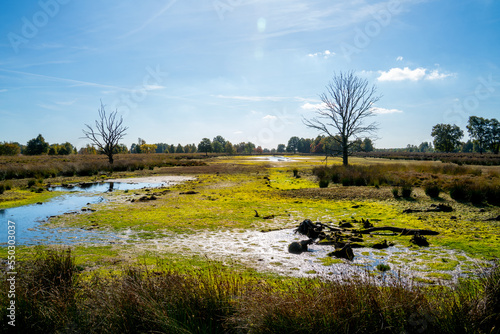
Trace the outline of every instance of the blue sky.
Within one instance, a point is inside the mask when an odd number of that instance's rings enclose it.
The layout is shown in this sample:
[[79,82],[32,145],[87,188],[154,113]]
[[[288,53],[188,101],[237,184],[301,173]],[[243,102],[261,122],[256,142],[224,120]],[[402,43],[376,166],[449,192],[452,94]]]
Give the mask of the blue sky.
[[39,1],[3,1],[0,5],[0,140],[24,143],[41,133],[49,143],[71,142],[79,148],[89,142],[81,138],[84,125],[95,120],[101,99],[108,111],[118,110],[129,129],[124,141],[128,146],[140,137],[151,143],[161,142],[186,144],[221,135],[232,142],[251,141],[264,147],[272,148],[294,136],[315,137],[318,133],[303,126],[302,117],[311,118],[320,103],[319,97],[335,72],[351,70],[376,86],[382,97],[374,108],[377,115],[372,119],[380,124],[375,147],[403,147],[429,141],[432,126],[439,123],[458,124],[464,131],[468,117],[474,115],[491,118],[500,116],[500,1],[488,0],[455,1],[395,0],[386,1],[364,0],[349,1],[259,0],[178,0],[112,1],[43,0]]

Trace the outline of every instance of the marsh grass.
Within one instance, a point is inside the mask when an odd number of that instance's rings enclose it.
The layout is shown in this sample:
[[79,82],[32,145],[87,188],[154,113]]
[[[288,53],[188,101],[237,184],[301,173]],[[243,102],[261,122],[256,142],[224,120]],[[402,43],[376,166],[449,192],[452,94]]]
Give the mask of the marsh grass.
[[102,172],[107,173],[113,171],[132,171],[148,169],[153,169],[157,167],[186,166],[197,166],[206,164],[201,160],[206,159],[205,155],[193,154],[120,154],[116,156],[114,165],[109,165],[106,157],[101,155],[40,156],[22,156],[8,157],[4,156],[0,157],[0,180],[32,178],[41,179],[58,177],[59,176],[69,177],[78,176],[92,176],[97,175]]
[[[499,292],[500,270],[497,266],[478,280],[465,281],[454,287],[427,288],[414,284],[404,284],[397,280],[379,284],[369,275],[362,279],[344,277],[337,281],[326,281],[315,279],[289,279],[255,276],[212,262],[202,268],[189,268],[179,271],[172,267],[161,265],[155,266],[133,265],[125,267],[118,273],[110,274],[102,273],[86,274],[77,267],[69,249],[38,249],[33,256],[19,265],[16,290],[16,327],[8,329],[18,333],[57,333],[69,332],[92,333],[286,333],[402,333],[416,333],[424,331],[430,333],[495,333],[500,313]],[[5,320],[7,296],[6,280],[0,292],[1,313]],[[0,324],[2,332],[8,331],[6,320]]]
[[500,179],[497,173],[491,172],[484,176],[481,169],[468,166],[464,166],[448,163],[427,163],[395,164],[386,164],[354,165],[347,166],[335,165],[329,167],[321,166],[314,167],[312,172],[321,181],[329,179],[334,183],[340,183],[344,186],[392,186],[394,198],[410,198],[412,193],[412,187],[423,187],[426,194],[432,198],[438,198],[440,192],[444,190],[448,191],[452,199],[479,205],[487,203],[493,205],[500,205]]

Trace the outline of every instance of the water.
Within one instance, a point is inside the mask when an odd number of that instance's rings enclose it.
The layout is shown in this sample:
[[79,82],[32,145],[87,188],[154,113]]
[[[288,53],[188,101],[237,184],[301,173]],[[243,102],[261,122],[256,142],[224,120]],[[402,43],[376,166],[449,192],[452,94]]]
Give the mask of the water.
[[19,207],[0,210],[0,219],[2,226],[0,230],[0,245],[6,245],[8,240],[8,229],[7,225],[15,226],[15,245],[30,245],[60,243],[75,243],[92,240],[111,240],[116,238],[113,234],[109,233],[96,232],[75,228],[48,228],[43,226],[43,223],[47,222],[50,217],[72,212],[78,212],[87,205],[98,203],[104,201],[104,197],[78,194],[57,196],[46,203],[29,205]]
[[168,186],[178,182],[177,178],[171,176],[169,180],[163,177],[161,181],[141,182],[135,182],[131,179],[123,182],[82,183],[75,185],[51,187],[49,191],[60,191],[71,192],[71,194],[62,195],[54,198],[48,202],[0,210],[0,245],[8,245],[9,226],[15,226],[15,229],[10,228],[10,233],[15,232],[15,245],[62,244],[70,244],[86,242],[94,242],[98,243],[114,241],[119,237],[115,233],[85,230],[80,228],[56,228],[43,226],[52,217],[68,213],[75,214],[81,213],[83,208],[89,205],[106,201],[98,194],[119,190],[134,190],[146,188],[154,188]]
[[75,185],[58,186],[54,187],[49,187],[49,191],[81,192],[92,193],[101,193],[110,192],[118,190],[136,190],[146,188],[152,188],[159,187],[168,186],[169,184],[165,182],[159,183],[135,183],[113,182],[102,182],[98,183],[82,183]]

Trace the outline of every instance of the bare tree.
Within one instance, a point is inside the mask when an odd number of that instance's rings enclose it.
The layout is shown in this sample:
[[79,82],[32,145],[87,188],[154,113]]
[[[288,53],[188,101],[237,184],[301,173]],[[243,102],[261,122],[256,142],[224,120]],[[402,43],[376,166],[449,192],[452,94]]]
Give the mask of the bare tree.
[[326,86],[327,92],[320,95],[321,100],[325,106],[316,111],[317,116],[310,119],[303,119],[304,125],[318,130],[323,134],[327,135],[340,145],[343,161],[343,165],[348,165],[348,157],[352,152],[352,148],[356,140],[363,134],[373,134],[378,128],[377,123],[364,124],[365,119],[374,115],[373,109],[374,105],[380,98],[376,93],[376,86],[369,87],[367,80],[359,78],[352,72],[334,74],[334,75],[332,81]]
[[86,138],[90,139],[101,151],[104,154],[108,157],[110,164],[113,164],[115,151],[120,141],[126,134],[125,131],[129,128],[124,126],[123,125],[123,120],[121,116],[117,119],[117,110],[107,115],[101,100],[101,107],[98,109],[99,117],[95,122],[95,130],[89,125],[85,124],[86,128],[83,132]]

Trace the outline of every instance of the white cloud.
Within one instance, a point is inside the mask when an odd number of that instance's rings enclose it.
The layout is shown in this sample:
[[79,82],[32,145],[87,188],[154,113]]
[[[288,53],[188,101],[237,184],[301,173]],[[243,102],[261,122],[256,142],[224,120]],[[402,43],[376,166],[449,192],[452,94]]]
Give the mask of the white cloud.
[[401,81],[406,80],[417,81],[423,79],[425,75],[426,69],[422,68],[418,68],[414,70],[412,70],[407,67],[403,69],[399,68],[393,68],[386,72],[384,71],[379,71],[380,75],[378,78],[378,81]]
[[267,115],[262,118],[265,120],[272,120],[277,119],[277,116],[271,115]]
[[443,79],[447,77],[453,76],[455,74],[451,74],[439,73],[438,70],[433,70],[430,74],[426,76],[426,79],[429,80]]
[[242,131],[234,131],[233,134],[241,134],[244,132]]
[[326,59],[330,57],[335,55],[335,52],[329,51],[330,50],[326,50],[322,52],[311,53],[307,55],[310,57],[324,57],[322,58]]
[[371,111],[376,114],[387,114],[398,113],[402,113],[403,111],[396,109],[389,109],[377,107],[373,107],[372,109],[371,107]]
[[301,108],[305,110],[313,110],[322,109],[326,107],[326,104],[324,103],[313,104],[311,103],[306,103],[302,105]]
[[396,59],[396,61],[403,61],[403,57],[402,56],[398,56]]
[[433,70],[427,75],[427,69],[420,67],[413,70],[407,67],[402,68],[393,68],[388,71],[379,71],[380,75],[377,79],[380,81],[401,81],[405,80],[416,81],[424,79],[429,80],[443,79],[447,77],[453,76],[455,74],[447,74],[441,73],[437,70]]

